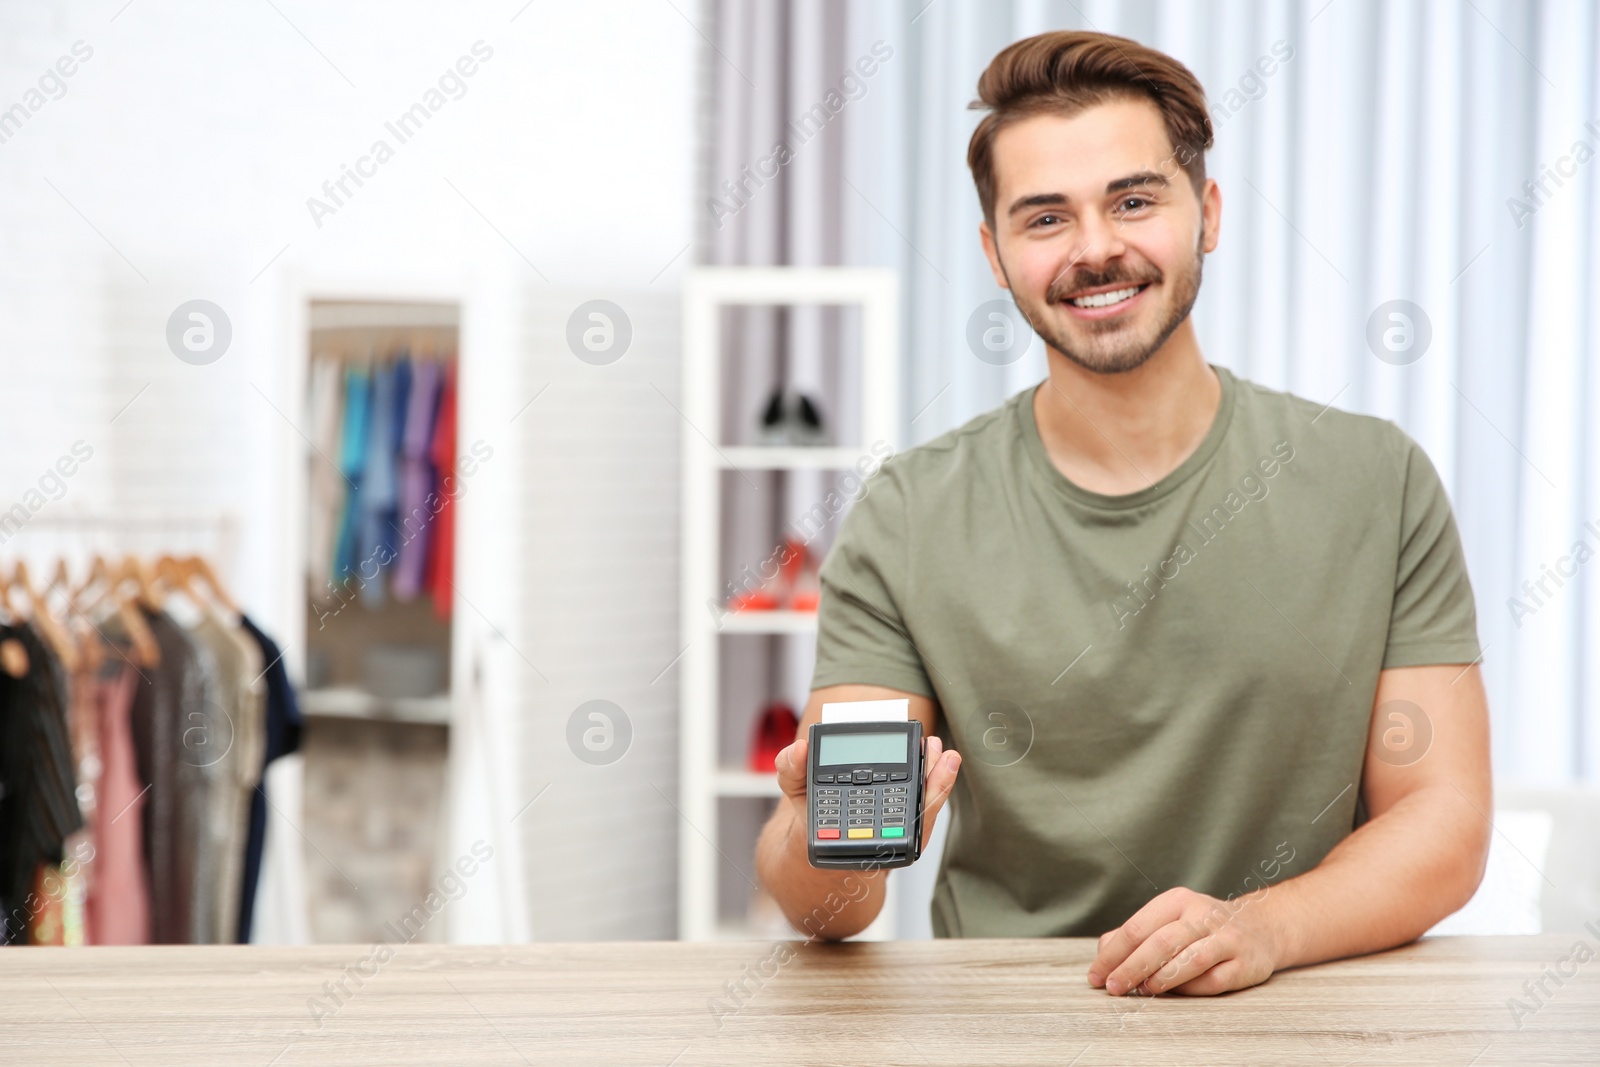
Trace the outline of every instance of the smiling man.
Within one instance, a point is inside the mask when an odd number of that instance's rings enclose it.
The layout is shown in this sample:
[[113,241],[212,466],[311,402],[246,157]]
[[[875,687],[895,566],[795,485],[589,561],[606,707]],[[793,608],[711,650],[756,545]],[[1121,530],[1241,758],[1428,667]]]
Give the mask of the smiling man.
[[931,914],[939,937],[1099,936],[1087,981],[1110,992],[1214,994],[1259,983],[1283,968],[1388,948],[1415,938],[1471,898],[1486,864],[1491,804],[1487,716],[1472,594],[1448,498],[1426,454],[1391,422],[1330,409],[1244,380],[1203,358],[1190,315],[1223,218],[1221,192],[1204,170],[1212,135],[1202,88],[1181,63],[1127,39],[1067,31],[1026,39],[1000,52],[978,82],[983,117],[968,147],[990,267],[1047,347],[1048,379],[956,430],[888,461],[848,517],[824,566],[814,686],[798,739],[777,760],[783,796],[758,845],[759,874],[797,928],[822,939],[853,935],[880,912],[885,876],[817,870],[806,863],[806,731],[825,701],[905,697],[929,734],[926,834],[948,798],[953,811]]

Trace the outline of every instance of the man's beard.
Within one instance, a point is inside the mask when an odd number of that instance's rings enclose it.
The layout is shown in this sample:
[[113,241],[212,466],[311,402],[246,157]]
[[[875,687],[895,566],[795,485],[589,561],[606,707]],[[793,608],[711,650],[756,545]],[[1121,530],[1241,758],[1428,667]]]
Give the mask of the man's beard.
[[[1167,340],[1190,313],[1197,298],[1202,278],[1204,254],[1198,244],[1191,269],[1176,275],[1167,313],[1151,336],[1126,336],[1115,342],[1109,336],[1127,331],[1127,325],[1118,319],[1090,320],[1080,324],[1091,334],[1108,334],[1103,344],[1093,337],[1085,344],[1076,347],[1070,343],[1066,331],[1030,300],[1024,300],[1016,290],[1011,290],[1018,307],[1031,326],[1050,347],[1086,370],[1104,374],[1124,373],[1143,365]],[[1053,282],[1046,292],[1045,304],[1061,304],[1068,293],[1122,283],[1128,286],[1154,284],[1164,280],[1163,273],[1151,265],[1141,271],[1118,266],[1104,272],[1081,271]]]

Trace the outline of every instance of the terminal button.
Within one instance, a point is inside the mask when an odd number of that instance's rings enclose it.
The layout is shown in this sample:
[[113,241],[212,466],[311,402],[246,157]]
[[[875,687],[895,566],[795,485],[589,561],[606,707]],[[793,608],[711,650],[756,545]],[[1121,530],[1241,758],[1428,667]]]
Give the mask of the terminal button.
[[847,833],[849,839],[869,839],[873,837],[874,831],[870,828],[850,828]]
[[898,838],[904,836],[904,827],[900,826],[885,826],[882,831],[883,838]]
[[840,839],[840,829],[836,828],[819,828],[817,832],[817,836],[819,840],[836,839]]

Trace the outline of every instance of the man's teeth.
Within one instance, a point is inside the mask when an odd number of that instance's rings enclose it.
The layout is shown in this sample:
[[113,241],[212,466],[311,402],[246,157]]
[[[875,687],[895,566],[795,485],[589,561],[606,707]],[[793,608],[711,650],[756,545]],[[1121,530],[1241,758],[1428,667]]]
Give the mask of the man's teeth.
[[1071,299],[1071,303],[1081,308],[1096,308],[1108,306],[1130,298],[1138,293],[1142,287],[1135,286],[1128,288]]

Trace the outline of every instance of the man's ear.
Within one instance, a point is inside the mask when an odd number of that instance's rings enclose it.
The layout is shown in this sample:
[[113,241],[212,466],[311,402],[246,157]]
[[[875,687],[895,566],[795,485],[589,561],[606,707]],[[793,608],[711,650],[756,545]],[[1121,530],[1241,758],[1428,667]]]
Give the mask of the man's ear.
[[980,222],[980,240],[997,285],[1003,289],[1009,289],[1009,284],[999,258],[994,236],[988,221]]
[[1209,254],[1215,250],[1219,243],[1222,203],[1220,188],[1215,179],[1207,178],[1201,192],[1201,197],[1203,232],[1202,250]]

